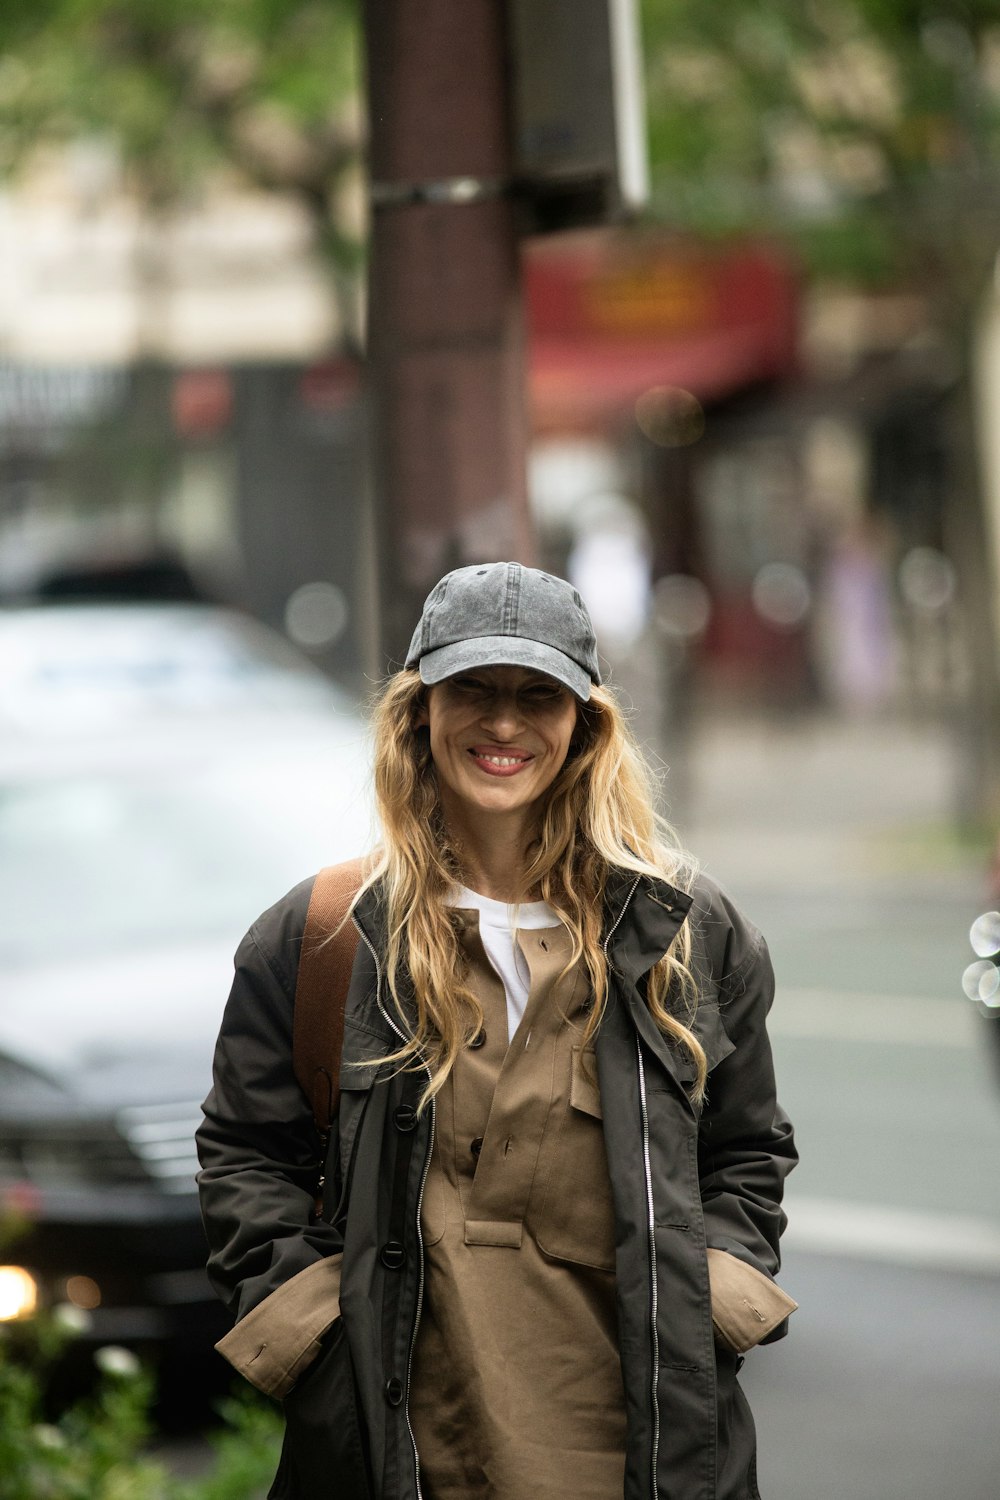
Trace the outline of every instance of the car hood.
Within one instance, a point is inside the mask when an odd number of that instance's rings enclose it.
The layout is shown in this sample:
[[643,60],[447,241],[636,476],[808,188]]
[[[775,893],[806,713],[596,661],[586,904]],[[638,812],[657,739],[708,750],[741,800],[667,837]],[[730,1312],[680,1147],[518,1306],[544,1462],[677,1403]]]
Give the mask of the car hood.
[[48,966],[5,976],[5,993],[0,1010],[0,1057],[4,1058],[4,1114],[50,1113],[56,1109],[110,1112],[127,1105],[202,1099],[210,1087],[213,1046],[231,980],[234,940],[224,940]]

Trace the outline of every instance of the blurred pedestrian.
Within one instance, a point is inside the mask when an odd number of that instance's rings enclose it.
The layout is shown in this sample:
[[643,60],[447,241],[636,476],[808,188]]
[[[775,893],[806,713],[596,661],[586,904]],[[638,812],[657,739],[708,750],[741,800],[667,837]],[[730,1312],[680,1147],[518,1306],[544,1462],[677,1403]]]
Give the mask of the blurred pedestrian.
[[403,670],[390,679],[376,712],[374,777],[383,835],[352,906],[359,938],[346,1005],[340,1104],[326,1155],[324,1211],[314,1211],[320,1138],[292,1066],[292,1011],[311,880],[303,883],[256,921],[240,949],[199,1140],[211,1279],[239,1320],[220,1348],[249,1379],[284,1400],[287,1439],[271,1496],[297,1500],[469,1500],[638,1500],[665,1494],[694,1500],[743,1500],[756,1494],[754,1425],[736,1376],[745,1348],[782,1334],[793,1302],[775,1286],[783,1179],[796,1160],[789,1123],[777,1104],[765,1019],[774,984],[763,938],[681,851],[655,817],[648,778],[613,693],[601,684],[592,625],[577,593],[561,579],[507,562],[452,571],[430,592]]

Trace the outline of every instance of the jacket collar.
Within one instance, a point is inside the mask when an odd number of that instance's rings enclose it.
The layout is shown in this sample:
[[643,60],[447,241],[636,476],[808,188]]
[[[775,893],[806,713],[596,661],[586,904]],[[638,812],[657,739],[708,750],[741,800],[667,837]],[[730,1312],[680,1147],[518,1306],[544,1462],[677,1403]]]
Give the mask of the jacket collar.
[[688,915],[693,897],[664,880],[636,873],[622,868],[615,868],[608,879],[605,895],[605,944],[613,966],[634,983],[664,955]]
[[652,1056],[657,1059],[690,1110],[692,1106],[687,1087],[690,1080],[687,1061],[658,1027],[645,1001],[639,981],[665,953],[686,920],[694,897],[663,880],[633,874],[625,870],[616,870],[608,888],[609,917],[608,942],[609,967],[626,980],[624,991],[619,990],[633,1026]]
[[[638,988],[638,981],[664,955],[689,913],[694,897],[667,882],[618,867],[612,869],[605,887],[604,941],[611,968],[626,979],[626,1008],[639,1035],[665,1069],[687,1101],[686,1081],[676,1052],[654,1022]],[[382,963],[385,950],[385,911],[379,886],[366,891],[355,907],[354,920]],[[371,995],[372,1005],[381,1008],[380,996]]]
[[352,915],[362,934],[374,948],[381,962],[385,947],[385,909],[381,898],[382,892],[381,883],[368,888],[362,895],[354,907]]
[[[604,943],[614,966],[634,982],[662,957],[687,917],[693,897],[664,880],[642,875],[616,866],[610,873],[605,890]],[[358,925],[381,959],[385,946],[385,913],[379,886],[366,890],[357,905],[354,914]]]

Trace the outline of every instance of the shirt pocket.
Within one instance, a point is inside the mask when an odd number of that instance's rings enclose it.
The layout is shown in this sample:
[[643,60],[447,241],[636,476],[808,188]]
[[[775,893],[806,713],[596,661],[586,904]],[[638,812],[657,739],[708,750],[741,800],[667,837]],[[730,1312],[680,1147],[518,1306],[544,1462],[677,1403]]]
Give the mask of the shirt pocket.
[[539,1204],[534,1226],[535,1238],[541,1250],[552,1258],[606,1271],[615,1270],[615,1232],[614,1211],[603,1130],[602,1111],[594,1049],[574,1045],[568,1057],[559,1061],[564,1077],[558,1081],[542,1146]]
[[443,1237],[448,1222],[448,1188],[443,1171],[440,1142],[436,1140],[433,1147],[432,1156],[424,1186],[420,1217],[421,1238],[425,1248],[437,1244]]

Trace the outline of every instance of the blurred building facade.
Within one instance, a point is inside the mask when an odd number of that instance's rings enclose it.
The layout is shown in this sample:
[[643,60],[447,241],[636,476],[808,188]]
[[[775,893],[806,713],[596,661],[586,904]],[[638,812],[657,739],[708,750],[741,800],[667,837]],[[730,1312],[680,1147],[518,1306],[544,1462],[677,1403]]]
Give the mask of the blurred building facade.
[[[941,522],[948,376],[926,335],[922,308],[911,298],[864,299],[839,293],[801,295],[793,264],[771,245],[712,247],[651,233],[593,231],[535,240],[526,249],[532,502],[543,559],[620,602],[606,610],[612,654],[645,630],[681,676],[696,670],[722,692],[790,705],[824,700],[860,712],[902,701],[936,709],[961,688],[963,669]],[[86,562],[110,568],[157,556],[182,562],[196,591],[242,605],[287,630],[337,677],[360,681],[374,600],[361,367],[348,352],[328,271],[313,251],[309,221],[290,200],[235,191],[151,226],[70,152],[0,206],[0,587],[9,595]]]

